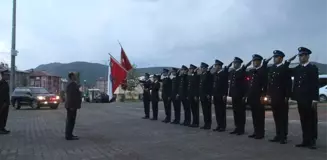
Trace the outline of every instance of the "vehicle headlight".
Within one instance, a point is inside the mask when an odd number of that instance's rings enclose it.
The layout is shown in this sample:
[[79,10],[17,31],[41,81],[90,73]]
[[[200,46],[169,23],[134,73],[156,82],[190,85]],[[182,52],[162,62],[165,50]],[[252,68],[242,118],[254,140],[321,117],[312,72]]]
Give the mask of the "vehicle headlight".
[[58,96],[56,96],[56,100],[59,100],[61,98]]
[[264,97],[264,101],[268,101],[268,98],[266,97]]
[[40,100],[45,100],[45,97],[43,96],[37,96],[37,99]]

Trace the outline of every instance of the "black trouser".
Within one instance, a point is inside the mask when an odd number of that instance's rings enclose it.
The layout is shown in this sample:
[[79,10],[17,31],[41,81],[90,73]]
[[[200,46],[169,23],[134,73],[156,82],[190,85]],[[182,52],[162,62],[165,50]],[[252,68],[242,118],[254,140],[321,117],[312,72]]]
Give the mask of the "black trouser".
[[212,114],[211,103],[210,98],[209,98],[205,96],[204,96],[202,97],[201,98],[201,103],[203,115],[205,126],[210,127],[211,127],[212,119]]
[[194,98],[196,97],[189,97],[190,105],[190,107],[193,119],[192,124],[195,125],[199,125],[199,100],[197,99]]
[[150,101],[152,102],[152,106],[153,118],[156,119],[158,118],[158,102],[159,101],[155,100]]
[[288,129],[288,117],[289,107],[288,102],[285,102],[285,99],[279,100],[274,100],[272,97],[271,101],[271,105],[273,114],[273,116],[275,123],[276,132],[276,136],[278,139],[285,140],[287,139]]
[[71,137],[73,136],[73,132],[76,120],[77,113],[77,109],[66,109],[67,111],[66,124],[65,133],[66,137]]
[[217,128],[224,129],[226,129],[226,103],[223,99],[223,96],[214,96],[214,98],[215,113],[217,124]]
[[5,129],[7,122],[8,115],[9,111],[9,104],[5,105],[5,106],[2,104],[0,104],[1,105],[0,108],[0,130],[3,129]]
[[149,117],[150,107],[150,98],[145,96],[146,97],[143,97],[144,110],[145,116],[145,117]]
[[189,100],[185,98],[182,98],[181,101],[183,106],[184,112],[184,122],[182,123],[186,124],[190,124],[191,120],[191,112]]
[[251,108],[254,133],[257,136],[264,136],[265,130],[265,110],[264,105],[261,104],[260,97],[250,97],[249,99],[248,97],[248,102]]
[[245,131],[246,115],[246,110],[245,105],[243,101],[243,97],[232,97],[233,114],[235,127],[235,131],[239,132],[243,132]]
[[181,107],[181,101],[179,99],[175,99],[173,100],[172,100],[174,108],[174,113],[175,117],[174,121],[176,122],[180,122]]
[[317,139],[317,112],[316,108],[313,108],[312,105],[312,101],[304,101],[300,100],[302,101],[298,101],[298,109],[300,117],[301,125],[302,129],[302,133],[303,143],[308,144]]
[[171,101],[169,97],[163,97],[164,108],[166,116],[165,120],[170,121],[171,119]]

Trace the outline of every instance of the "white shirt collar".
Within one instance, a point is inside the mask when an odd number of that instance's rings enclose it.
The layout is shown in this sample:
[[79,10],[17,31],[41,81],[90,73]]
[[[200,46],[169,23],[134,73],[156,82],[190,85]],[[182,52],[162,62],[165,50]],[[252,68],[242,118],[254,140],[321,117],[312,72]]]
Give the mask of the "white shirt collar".
[[275,66],[278,67],[282,65],[284,63],[280,63]]
[[309,63],[309,61],[304,64],[301,65],[305,67],[309,64]]

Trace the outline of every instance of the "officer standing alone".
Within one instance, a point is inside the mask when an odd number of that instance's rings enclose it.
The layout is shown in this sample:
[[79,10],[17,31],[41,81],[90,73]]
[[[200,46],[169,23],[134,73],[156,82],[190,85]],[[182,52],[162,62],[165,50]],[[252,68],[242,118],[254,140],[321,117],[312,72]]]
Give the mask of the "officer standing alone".
[[281,51],[276,49],[273,53],[274,61],[274,65],[270,69],[268,73],[268,80],[267,93],[269,97],[270,95],[271,101],[271,105],[273,113],[273,117],[275,122],[276,134],[274,138],[269,141],[274,142],[280,142],[280,144],[287,144],[288,122],[288,115],[289,109],[288,102],[290,95],[292,83],[291,78],[289,75],[289,68],[288,70],[289,63],[283,63],[283,59],[286,55]]
[[199,88],[199,93],[202,109],[204,121],[204,126],[201,127],[201,129],[205,129],[206,130],[211,129],[212,119],[211,97],[212,81],[212,77],[210,71],[208,71],[208,64],[202,62],[200,66],[201,66],[201,72],[199,76],[200,77]]
[[0,69],[0,134],[9,134],[10,132],[10,131],[6,129],[7,120],[8,116],[9,110],[10,101],[9,86],[7,81],[9,78],[8,70],[6,69]]
[[303,139],[301,143],[295,146],[297,147],[307,147],[311,149],[316,149],[317,129],[317,104],[319,97],[319,81],[318,68],[314,65],[309,62],[309,58],[312,51],[304,47],[298,48],[298,53],[300,64],[296,68],[292,69],[292,74],[294,78],[293,99],[297,101],[300,118],[302,129],[302,135]]
[[[189,103],[190,113],[192,113],[192,124],[189,126],[195,128],[199,127],[199,76],[196,71],[196,66],[192,64],[190,64],[188,75],[188,97]],[[191,116],[190,114],[189,118],[191,121]]]
[[252,57],[253,70],[252,68],[249,72],[250,74],[250,82],[248,90],[246,96],[246,102],[250,105],[252,114],[252,118],[254,131],[252,135],[249,135],[250,138],[261,139],[263,139],[265,134],[265,110],[264,106],[261,101],[261,98],[265,96],[266,92],[267,82],[268,71],[267,70],[267,65],[271,58],[267,60],[263,60],[263,57],[255,53]]
[[152,106],[153,118],[150,120],[157,120],[158,118],[158,103],[160,99],[159,97],[160,83],[159,81],[160,77],[159,75],[154,75],[153,78],[154,80],[151,86],[151,98]]
[[150,90],[152,83],[150,79],[149,78],[149,74],[147,73],[145,73],[145,79],[143,80],[138,81],[143,84],[143,99],[144,109],[145,117],[144,115],[143,119],[149,119],[150,107],[150,102],[151,98],[150,94]]
[[224,63],[218,60],[215,60],[215,69],[214,67],[215,72],[213,74],[213,90],[212,88],[213,101],[215,108],[215,114],[217,123],[217,127],[213,131],[224,132],[226,129],[226,97],[228,93],[228,75],[229,69],[232,64],[231,62],[230,65],[223,68],[222,69],[223,64]]
[[66,92],[66,96],[65,107],[67,111],[66,126],[65,132],[65,136],[66,140],[76,140],[80,139],[78,137],[73,135],[73,132],[75,125],[77,113],[77,110],[81,108],[81,104],[82,100],[81,97],[81,93],[79,84],[77,84],[77,78],[75,73],[72,72],[68,74],[69,82],[67,85]]
[[233,113],[235,126],[235,130],[229,133],[232,134],[243,135],[245,131],[246,115],[246,110],[245,105],[243,99],[245,94],[246,86],[246,80],[245,82],[246,74],[246,69],[251,63],[251,61],[246,65],[241,66],[243,62],[243,60],[238,57],[235,57],[233,62],[234,68],[235,69],[230,72],[230,79],[231,77],[230,84],[230,94],[232,98]]
[[174,124],[178,124],[180,123],[181,105],[181,100],[176,97],[178,93],[179,83],[179,78],[178,73],[177,75],[178,69],[176,68],[172,68],[171,72],[169,76],[171,80],[171,88],[172,86],[171,95],[171,100],[173,104],[174,110],[174,116],[175,114],[174,120],[170,123]]
[[168,77],[168,74],[169,70],[167,69],[163,69],[163,73],[162,73],[160,81],[162,82],[162,99],[164,104],[164,108],[166,116],[164,120],[162,122],[166,123],[170,123],[171,119],[171,95],[172,85],[170,77]]

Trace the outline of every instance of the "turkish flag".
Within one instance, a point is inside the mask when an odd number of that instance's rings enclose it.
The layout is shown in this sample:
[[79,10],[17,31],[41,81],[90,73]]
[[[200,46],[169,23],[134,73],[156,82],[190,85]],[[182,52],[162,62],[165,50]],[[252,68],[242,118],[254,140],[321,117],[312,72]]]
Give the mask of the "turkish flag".
[[120,62],[118,62],[112,57],[110,57],[111,73],[112,89],[113,94],[115,91],[119,86],[120,85],[124,82],[127,77],[127,72],[123,67],[123,66],[118,63]]
[[125,52],[123,48],[121,46],[121,65],[128,71],[132,69],[133,68]]

